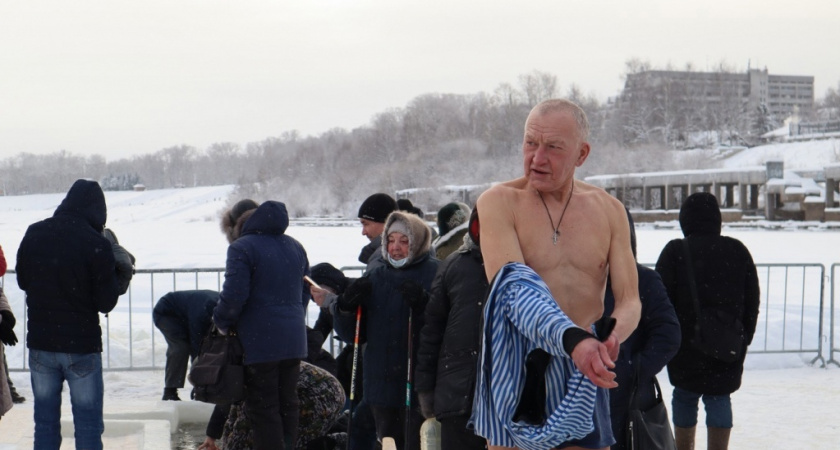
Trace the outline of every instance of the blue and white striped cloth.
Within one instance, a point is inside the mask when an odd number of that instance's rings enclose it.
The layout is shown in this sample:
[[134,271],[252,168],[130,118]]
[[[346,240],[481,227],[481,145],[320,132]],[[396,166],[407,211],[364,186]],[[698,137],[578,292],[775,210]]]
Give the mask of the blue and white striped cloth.
[[[502,268],[496,277],[484,310],[483,343],[471,419],[477,435],[485,437],[491,445],[514,446],[527,450],[541,450],[553,448],[572,439],[581,439],[594,430],[593,415],[596,398],[596,386],[576,369],[570,356],[565,353],[562,344],[563,332],[575,325],[555,302],[546,284],[532,269],[522,263],[509,263]],[[540,427],[512,421],[512,417],[521,396],[525,381],[525,360],[528,353],[539,347],[553,356],[546,372],[546,422]]]

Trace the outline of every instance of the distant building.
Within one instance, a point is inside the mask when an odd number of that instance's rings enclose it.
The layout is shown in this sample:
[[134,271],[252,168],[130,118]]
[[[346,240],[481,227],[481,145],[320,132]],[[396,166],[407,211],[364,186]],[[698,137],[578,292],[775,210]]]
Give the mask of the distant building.
[[680,102],[706,104],[738,103],[747,107],[747,111],[755,111],[763,105],[771,115],[781,120],[797,112],[802,113],[810,111],[814,106],[814,76],[772,75],[765,69],[748,69],[745,73],[654,70],[628,74],[621,97],[624,101],[656,91],[664,85],[669,85],[668,94],[677,97],[670,100]]

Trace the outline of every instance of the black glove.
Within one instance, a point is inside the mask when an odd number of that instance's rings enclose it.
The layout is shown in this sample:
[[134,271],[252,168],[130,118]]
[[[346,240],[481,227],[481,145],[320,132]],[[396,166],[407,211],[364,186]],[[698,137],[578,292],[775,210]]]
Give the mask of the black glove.
[[413,310],[418,311],[424,308],[428,300],[428,295],[421,285],[412,280],[405,280],[399,287],[399,291],[407,305]]
[[421,413],[425,419],[435,418],[434,409],[434,392],[428,391],[426,392],[418,392],[418,398],[420,405]]
[[[3,319],[0,323],[0,342],[7,345],[12,346],[16,345],[18,339],[16,335],[13,330],[13,327],[15,323],[14,317],[11,313],[7,311],[3,311],[2,314]],[[11,320],[7,320],[7,316],[11,316]]]
[[599,341],[604,342],[612,333],[616,325],[617,321],[614,317],[603,317],[595,322],[595,332],[597,337]]
[[342,295],[339,296],[337,300],[337,306],[343,311],[355,311],[363,299],[369,297],[372,291],[372,282],[366,277],[361,277],[356,280],[347,287]]
[[5,324],[9,324],[7,325],[11,328],[15,328],[14,327],[16,323],[16,319],[14,315],[11,311],[5,310],[1,311],[0,312],[0,316],[2,316],[2,321],[0,321],[0,323]]

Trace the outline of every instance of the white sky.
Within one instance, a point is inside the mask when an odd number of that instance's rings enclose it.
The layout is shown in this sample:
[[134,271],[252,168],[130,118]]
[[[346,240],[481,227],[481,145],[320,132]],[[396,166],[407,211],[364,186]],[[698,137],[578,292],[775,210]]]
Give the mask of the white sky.
[[840,39],[840,2],[833,0],[711,0],[699,3],[662,0],[596,0],[572,3],[553,0],[506,1],[448,0],[399,1],[387,0],[286,0],[282,1],[156,0],[137,2],[107,0],[45,1],[0,0],[0,159],[23,152],[50,153],[64,149],[75,154],[99,153],[111,160],[186,143],[202,149],[215,142],[248,143],[293,130],[316,135],[334,127],[350,129],[367,124],[372,116],[389,108],[404,106],[419,94],[490,92],[502,82],[516,83],[518,74],[539,70],[557,75],[563,93],[572,82],[603,100],[619,91],[625,61],[635,56],[657,65],[693,63],[699,70],[723,60],[741,70],[766,66],[772,74],[814,75],[817,98],[840,81],[840,66],[836,46]]

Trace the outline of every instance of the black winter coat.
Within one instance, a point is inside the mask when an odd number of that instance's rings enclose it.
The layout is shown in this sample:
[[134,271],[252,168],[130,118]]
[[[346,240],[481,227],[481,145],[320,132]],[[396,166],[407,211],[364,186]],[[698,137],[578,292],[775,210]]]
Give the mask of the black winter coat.
[[[437,270],[439,261],[430,257],[427,252],[405,267],[397,269],[386,263],[366,273],[372,284],[371,296],[362,300],[363,314],[362,320],[366,323],[365,334],[361,339],[368,343],[364,348],[364,397],[369,404],[377,406],[398,407],[405,405],[408,350],[407,326],[410,310],[398,288],[407,280],[412,280],[428,291]],[[346,342],[352,342],[355,334],[355,312],[344,312],[337,308],[334,314],[335,332]],[[419,331],[423,326],[423,314],[412,314],[412,335],[414,352],[418,349]],[[415,397],[411,404],[418,404]]]
[[102,234],[107,216],[104,194],[97,182],[77,179],[51,218],[33,224],[28,228],[18,249],[16,270],[18,286],[26,293],[28,319],[27,346],[32,349],[66,353],[93,353],[102,351],[101,329],[99,323],[99,313],[109,313],[117,304],[118,288],[114,255],[111,244]]
[[480,325],[483,307],[488,288],[481,251],[473,244],[470,249],[462,247],[444,260],[433,281],[431,298],[425,313],[425,325],[421,332],[416,373],[416,391],[421,392],[434,392],[434,412],[437,419],[453,416],[467,416],[471,413],[476,375],[477,363],[481,340]]
[[[686,238],[691,252],[701,310],[708,307],[720,309],[741,317],[745,330],[745,346],[751,343],[755,331],[759,311],[760,295],[756,268],[748,249],[738,240],[720,235],[711,231],[690,233]],[[687,274],[682,239],[675,239],[668,243],[661,253],[655,269],[661,276],[677,314],[682,330],[682,343],[678,352],[668,365],[669,378],[672,385],[692,392],[709,395],[725,395],[737,391],[741,384],[744,355],[740,360],[730,363],[723,362],[707,356],[693,348],[690,343],[694,335],[695,315]]]
[[156,325],[161,317],[172,317],[180,321],[184,334],[189,336],[191,348],[191,357],[194,358],[198,356],[202,341],[207,334],[212,323],[212,314],[219,298],[219,292],[211,290],[185,290],[168,293],[159,299],[153,310],[153,320]]
[[[625,430],[636,367],[639,371],[639,389],[637,395],[641,407],[646,410],[656,404],[656,395],[653,380],[677,352],[680,346],[680,325],[659,274],[652,269],[637,264],[640,300],[642,307],[640,321],[636,329],[621,346],[615,369],[618,387],[610,390],[610,413],[616,444],[612,446],[612,450],[625,449]],[[616,304],[609,283],[604,302],[606,316],[611,315]]]

